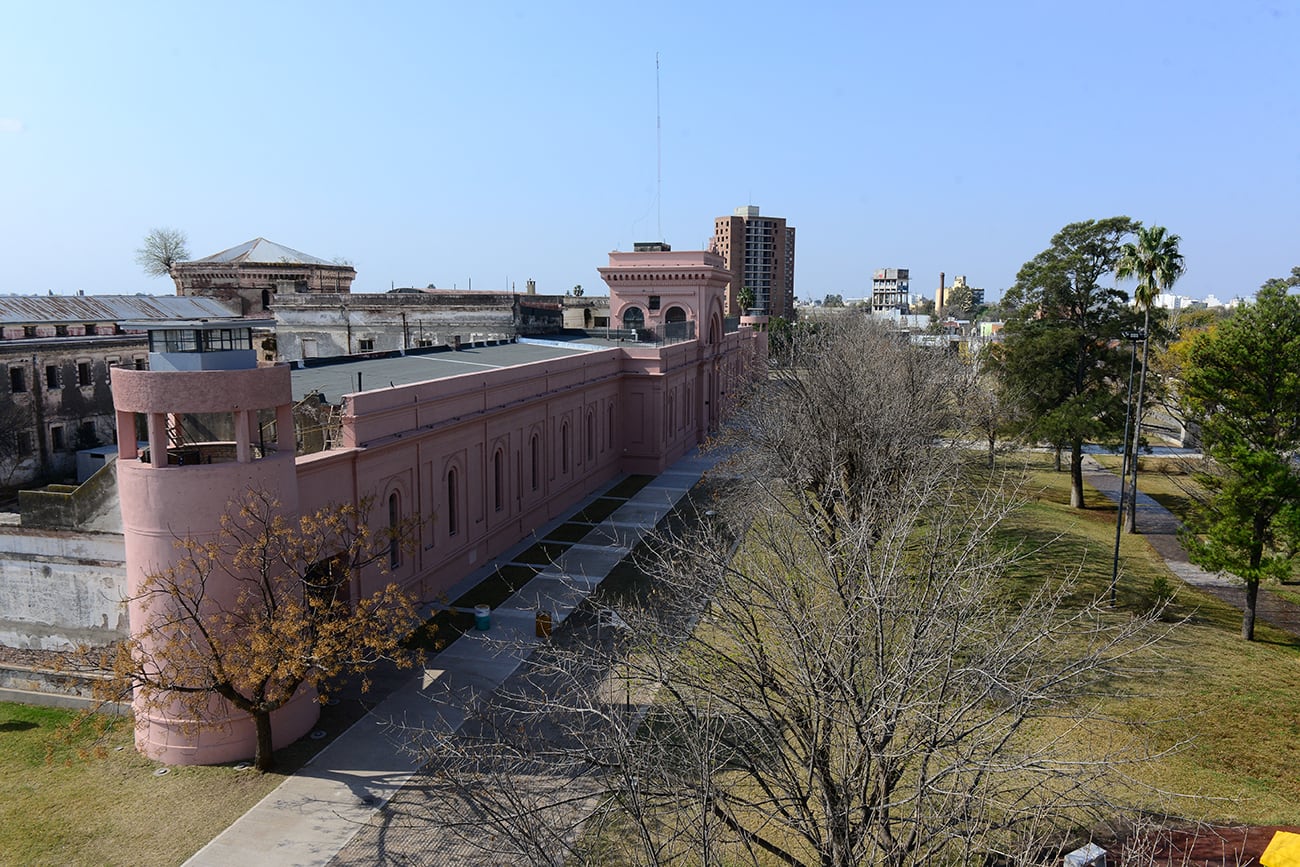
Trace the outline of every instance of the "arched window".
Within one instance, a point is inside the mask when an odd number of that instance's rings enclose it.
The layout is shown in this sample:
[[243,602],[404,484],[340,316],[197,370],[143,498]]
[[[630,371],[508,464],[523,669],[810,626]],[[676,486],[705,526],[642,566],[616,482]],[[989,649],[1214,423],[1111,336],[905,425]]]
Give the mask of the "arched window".
[[531,491],[538,491],[540,484],[540,466],[541,462],[540,443],[540,437],[535,433],[531,436],[530,451]]
[[719,339],[719,324],[717,315],[715,314],[710,317],[708,344],[716,344]]
[[560,446],[561,452],[561,472],[567,474],[569,471],[569,427],[566,419],[561,426]]
[[401,514],[400,499],[398,493],[392,492],[388,500],[389,522],[389,569],[397,569],[401,563],[401,552],[399,528],[401,521]]
[[684,309],[679,306],[673,306],[668,309],[665,314],[665,322],[672,323],[685,322],[687,317]]
[[594,461],[596,452],[596,440],[595,415],[594,410],[589,410],[587,417],[586,444],[587,461]]
[[455,536],[458,531],[458,483],[456,467],[451,467],[447,473],[447,518],[448,536]]
[[270,309],[270,292],[264,289],[261,293],[262,310]]
[[624,310],[622,315],[623,323],[623,328],[628,330],[644,328],[645,322],[644,312],[639,307],[631,306]]
[[504,507],[505,493],[504,456],[502,450],[498,448],[493,454],[494,504],[495,511],[502,511]]

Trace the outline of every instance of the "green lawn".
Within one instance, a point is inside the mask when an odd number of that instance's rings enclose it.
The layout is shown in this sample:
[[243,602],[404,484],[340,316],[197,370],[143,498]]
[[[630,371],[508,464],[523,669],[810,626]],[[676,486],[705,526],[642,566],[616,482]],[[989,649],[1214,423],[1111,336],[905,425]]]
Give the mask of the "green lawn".
[[[1257,642],[1241,641],[1239,610],[1173,580],[1164,565],[1140,536],[1123,535],[1119,605],[1129,610],[1151,604],[1153,582],[1163,574],[1178,587],[1172,615],[1186,618],[1166,641],[1147,681],[1132,686],[1139,697],[1116,703],[1115,712],[1140,722],[1155,749],[1173,749],[1174,753],[1141,770],[1137,777],[1166,791],[1198,796],[1164,801],[1149,796],[1148,806],[1198,820],[1290,824],[1300,823],[1300,692],[1300,639],[1263,624],[1257,627]],[[1091,491],[1084,511],[1068,507],[1068,473],[1054,473],[1046,459],[1031,464],[1028,490],[1030,501],[1008,524],[1009,538],[1043,543],[1040,563],[1023,566],[1019,579],[1077,568],[1081,593],[1103,593],[1110,582],[1115,513],[1113,504]],[[1186,478],[1159,473],[1139,474],[1142,490],[1167,490]]]
[[180,863],[276,786],[283,777],[223,767],[169,769],[167,775],[155,776],[158,765],[140,756],[133,747],[130,719],[120,719],[98,742],[102,755],[79,756],[80,751],[96,747],[96,737],[89,733],[66,742],[59,732],[76,714],[65,711],[0,702],[0,777],[6,781],[4,795],[0,800],[0,864],[98,865],[170,865]]

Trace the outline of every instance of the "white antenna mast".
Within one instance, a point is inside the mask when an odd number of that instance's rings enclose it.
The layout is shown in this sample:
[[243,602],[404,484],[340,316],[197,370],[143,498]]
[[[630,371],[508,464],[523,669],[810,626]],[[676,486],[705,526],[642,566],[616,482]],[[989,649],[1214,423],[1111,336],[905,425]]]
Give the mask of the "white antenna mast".
[[661,193],[662,189],[662,158],[661,135],[660,90],[659,63],[659,52],[656,52],[656,134],[657,168],[656,205],[657,213],[657,232],[660,242],[664,240],[661,217],[662,205]]

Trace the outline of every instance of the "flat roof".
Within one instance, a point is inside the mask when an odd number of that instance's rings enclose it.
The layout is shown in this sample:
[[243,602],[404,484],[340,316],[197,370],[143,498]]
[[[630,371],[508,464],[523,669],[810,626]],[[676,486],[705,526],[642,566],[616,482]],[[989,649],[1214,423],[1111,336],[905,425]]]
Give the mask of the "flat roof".
[[327,403],[338,404],[342,395],[446,378],[464,374],[504,368],[540,361],[569,357],[602,349],[594,344],[565,343],[560,340],[512,343],[389,357],[356,359],[293,370],[291,376],[294,401],[300,401],[313,392],[319,392]]

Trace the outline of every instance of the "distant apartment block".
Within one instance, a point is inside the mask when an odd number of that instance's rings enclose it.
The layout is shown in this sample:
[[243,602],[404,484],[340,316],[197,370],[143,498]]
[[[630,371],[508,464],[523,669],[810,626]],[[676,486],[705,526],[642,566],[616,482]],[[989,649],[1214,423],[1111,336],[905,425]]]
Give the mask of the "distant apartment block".
[[763,314],[791,318],[794,314],[794,278],[795,228],[787,225],[786,218],[761,216],[759,206],[745,206],[736,209],[733,215],[715,218],[715,234],[709,249],[723,257],[725,267],[732,276],[726,292],[726,311],[729,316],[740,315],[739,295],[742,288],[749,288],[753,294],[752,308]]
[[894,310],[904,313],[909,312],[910,296],[909,269],[886,268],[876,270],[873,275],[872,286],[872,313]]

